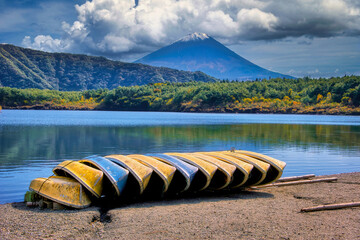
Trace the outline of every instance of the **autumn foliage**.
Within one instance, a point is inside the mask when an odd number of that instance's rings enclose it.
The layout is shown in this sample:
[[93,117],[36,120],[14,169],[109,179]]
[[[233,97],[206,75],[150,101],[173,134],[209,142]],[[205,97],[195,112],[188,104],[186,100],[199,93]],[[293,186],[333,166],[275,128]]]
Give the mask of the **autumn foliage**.
[[0,104],[5,108],[28,108],[51,109],[88,109],[132,111],[173,111],[196,112],[269,113],[289,113],[340,114],[360,114],[360,76],[346,76],[341,78],[319,79],[304,78],[300,79],[277,79],[241,82],[231,81],[221,81],[213,83],[198,82],[176,83],[158,83],[139,86],[121,87],[111,90],[102,89],[77,92],[64,92],[49,90],[28,89],[0,88]]

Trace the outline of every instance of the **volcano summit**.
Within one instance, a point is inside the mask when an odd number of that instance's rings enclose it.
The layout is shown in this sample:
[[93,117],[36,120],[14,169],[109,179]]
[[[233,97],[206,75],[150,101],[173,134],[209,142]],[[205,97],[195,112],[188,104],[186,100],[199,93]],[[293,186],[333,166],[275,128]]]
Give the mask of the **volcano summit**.
[[268,78],[293,78],[293,77],[270,71],[256,65],[235,53],[213,38],[204,33],[194,33],[189,35],[188,35],[172,44],[162,48],[136,61],[136,63],[141,63],[161,67],[167,67],[181,70],[192,71],[201,71],[218,79],[241,80],[270,79]]

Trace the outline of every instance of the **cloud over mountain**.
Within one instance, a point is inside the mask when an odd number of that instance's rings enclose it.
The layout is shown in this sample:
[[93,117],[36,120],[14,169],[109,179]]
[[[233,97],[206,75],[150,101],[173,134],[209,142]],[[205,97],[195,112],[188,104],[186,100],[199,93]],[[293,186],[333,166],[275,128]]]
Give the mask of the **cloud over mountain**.
[[291,1],[281,0],[139,0],[137,4],[131,0],[93,0],[75,6],[78,14],[77,20],[72,23],[63,22],[62,27],[63,33],[61,38],[57,38],[47,35],[40,35],[32,39],[26,36],[22,42],[25,46],[48,51],[70,51],[104,55],[109,57],[120,58],[126,55],[137,54],[152,51],[177,40],[182,36],[192,32],[204,32],[227,44],[237,44],[243,41],[264,40],[277,40],[289,37],[305,37],[360,36],[360,2],[356,0],[295,0]]

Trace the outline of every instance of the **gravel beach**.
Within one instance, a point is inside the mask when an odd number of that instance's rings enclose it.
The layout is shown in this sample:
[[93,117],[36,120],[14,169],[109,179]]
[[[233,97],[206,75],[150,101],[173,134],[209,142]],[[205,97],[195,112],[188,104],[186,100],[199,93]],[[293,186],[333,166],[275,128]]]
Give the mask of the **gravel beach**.
[[16,203],[0,205],[0,239],[360,239],[360,207],[304,213],[299,211],[303,208],[326,204],[353,202],[360,202],[360,172],[332,175],[330,176],[339,178],[337,182],[327,182],[257,189],[234,193],[225,192],[221,194],[201,196],[185,197],[177,199],[137,203],[132,204],[102,212],[98,207],[92,207],[82,210],[54,210],[34,208],[27,208],[24,203]]

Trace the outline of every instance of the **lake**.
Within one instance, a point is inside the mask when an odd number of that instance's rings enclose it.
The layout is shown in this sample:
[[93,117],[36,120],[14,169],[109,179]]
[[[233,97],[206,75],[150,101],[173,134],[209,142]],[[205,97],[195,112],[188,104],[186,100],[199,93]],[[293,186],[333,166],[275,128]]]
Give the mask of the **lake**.
[[238,149],[254,151],[274,157],[287,163],[283,176],[291,176],[307,174],[321,175],[360,171],[360,116],[289,115],[273,114],[229,114],[195,113],[132,112],[86,111],[8,110],[1,110],[0,118],[0,203],[23,201],[24,194],[28,189],[31,180],[38,177],[47,177],[52,175],[52,168],[62,161],[70,159],[80,159],[87,156],[96,154],[102,156],[110,154],[119,154],[208,151]]

